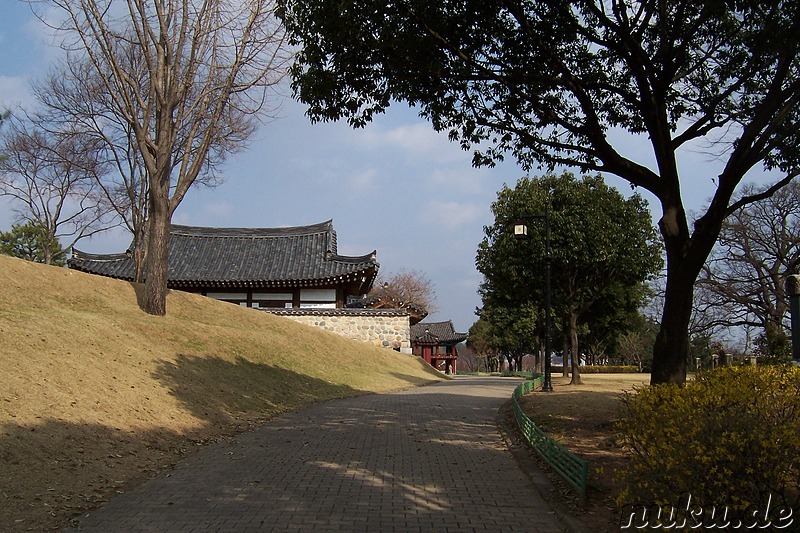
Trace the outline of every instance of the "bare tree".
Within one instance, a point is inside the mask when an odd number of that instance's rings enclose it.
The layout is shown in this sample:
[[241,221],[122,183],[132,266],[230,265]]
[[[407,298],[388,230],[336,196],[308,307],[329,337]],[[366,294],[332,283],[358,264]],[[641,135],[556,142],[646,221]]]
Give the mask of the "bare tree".
[[378,276],[368,296],[378,299],[388,307],[399,308],[416,309],[426,315],[436,311],[436,300],[434,287],[431,281],[421,272],[414,270],[402,270],[388,277]]
[[[108,229],[113,225],[110,209],[97,186],[97,177],[106,171],[100,157],[101,150],[95,140],[71,131],[48,131],[47,118],[33,115],[26,120],[15,118],[5,121],[0,151],[5,155],[0,161],[0,196],[9,197],[19,219],[41,229],[47,242],[65,241],[67,248],[80,239]],[[50,253],[51,247],[46,247],[44,262],[50,264],[54,259]]]
[[637,331],[631,331],[621,334],[617,339],[617,347],[623,364],[633,364],[637,365],[639,372],[642,372],[645,359],[652,356],[652,347],[654,335],[648,336],[645,332]]
[[257,117],[269,110],[267,103],[275,88],[285,76],[291,54],[286,46],[282,27],[274,17],[274,6],[271,0],[235,0],[208,2],[197,0],[127,0],[123,2],[108,0],[42,0],[45,4],[57,7],[66,17],[56,28],[64,35],[63,47],[68,51],[69,61],[89,61],[115,115],[121,119],[130,133],[148,183],[146,276],[143,309],[150,314],[165,315],[166,309],[168,243],[172,215],[189,189],[208,166],[212,156],[220,159],[243,148],[255,129]]
[[477,372],[480,368],[482,357],[476,352],[474,348],[465,344],[459,344],[457,348],[458,350],[458,363],[459,373],[465,372]]
[[[735,212],[725,220],[716,246],[699,277],[696,292],[696,311],[703,313],[704,328],[758,327],[764,330],[788,331],[789,302],[785,289],[786,275],[796,273],[800,263],[800,184],[793,182],[771,196]],[[751,185],[743,189],[742,194],[752,196],[763,192]]]
[[[34,84],[34,91],[40,104],[61,123],[69,123],[74,130],[95,138],[104,146],[104,156],[113,170],[104,175],[99,185],[120,219],[133,237],[130,249],[135,269],[135,281],[140,282],[144,280],[143,272],[146,255],[149,185],[142,156],[138,150],[134,133],[124,117],[119,114],[105,88],[103,80],[89,60],[74,60],[58,64],[41,82]],[[225,160],[226,151],[221,147],[243,141],[252,134],[255,125],[252,121],[235,128],[219,128],[213,140],[203,168],[194,183],[212,187],[220,183],[219,165]],[[121,55],[121,60],[128,60],[126,71],[143,80],[147,79],[146,65],[133,54]],[[185,145],[183,141],[189,132],[181,132],[177,150],[181,151]],[[232,119],[224,115],[221,122],[228,123]],[[183,159],[180,154],[173,159],[177,164]]]

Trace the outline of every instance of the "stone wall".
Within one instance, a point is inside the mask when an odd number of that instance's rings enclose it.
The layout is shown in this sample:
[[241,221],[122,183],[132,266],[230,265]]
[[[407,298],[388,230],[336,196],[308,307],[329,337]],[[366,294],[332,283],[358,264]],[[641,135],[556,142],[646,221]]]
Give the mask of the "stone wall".
[[292,308],[262,308],[261,310],[289,318],[298,322],[338,334],[351,339],[370,343],[376,346],[394,349],[406,354],[411,354],[409,315],[402,309],[348,309]]

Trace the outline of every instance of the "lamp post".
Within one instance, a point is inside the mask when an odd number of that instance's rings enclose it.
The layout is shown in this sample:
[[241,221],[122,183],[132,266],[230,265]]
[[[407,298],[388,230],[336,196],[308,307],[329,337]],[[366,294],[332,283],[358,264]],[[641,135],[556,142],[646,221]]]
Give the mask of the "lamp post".
[[800,360],[800,275],[789,275],[786,282],[786,289],[790,302],[791,323],[792,345],[792,357],[796,365]]
[[525,221],[530,220],[545,220],[545,225],[546,242],[545,249],[546,275],[545,297],[546,317],[545,348],[544,382],[541,390],[544,392],[549,392],[553,391],[551,377],[551,265],[550,230],[550,211],[548,206],[545,211],[545,215],[540,215],[524,214],[515,222],[514,229],[514,237],[519,240],[528,238],[528,227]]

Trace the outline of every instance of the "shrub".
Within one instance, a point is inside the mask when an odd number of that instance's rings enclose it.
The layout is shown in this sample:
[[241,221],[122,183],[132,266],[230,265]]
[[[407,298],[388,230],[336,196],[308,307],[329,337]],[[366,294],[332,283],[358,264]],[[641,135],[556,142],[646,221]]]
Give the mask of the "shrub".
[[755,367],[744,366],[721,368],[699,374],[697,380],[684,386],[662,385],[642,388],[621,397],[622,417],[617,425],[623,443],[631,454],[628,462],[617,474],[625,487],[617,498],[618,505],[641,503],[669,506],[688,493],[696,505],[724,507],[738,514],[769,502],[796,509],[800,482],[800,369],[789,366]]

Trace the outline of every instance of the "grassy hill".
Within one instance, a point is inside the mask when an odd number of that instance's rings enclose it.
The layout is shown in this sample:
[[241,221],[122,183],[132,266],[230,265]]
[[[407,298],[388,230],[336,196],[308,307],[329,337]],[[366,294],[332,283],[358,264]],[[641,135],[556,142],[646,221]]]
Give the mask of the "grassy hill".
[[411,387],[441,378],[418,358],[346,339],[275,316],[186,293],[172,291],[167,299],[168,316],[155,318],[141,311],[137,304],[137,289],[133,284],[0,256],[0,513],[0,531],[64,527],[70,519],[141,482],[206,443],[243,431],[259,422],[317,400]]

